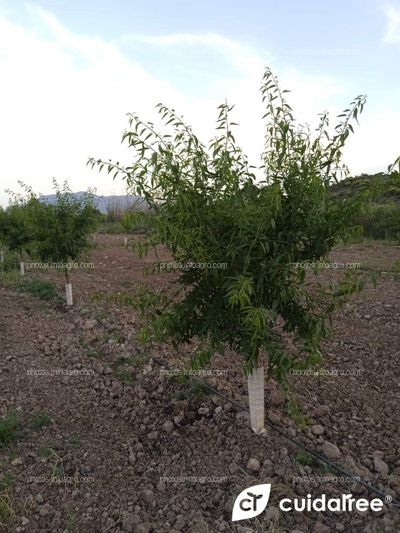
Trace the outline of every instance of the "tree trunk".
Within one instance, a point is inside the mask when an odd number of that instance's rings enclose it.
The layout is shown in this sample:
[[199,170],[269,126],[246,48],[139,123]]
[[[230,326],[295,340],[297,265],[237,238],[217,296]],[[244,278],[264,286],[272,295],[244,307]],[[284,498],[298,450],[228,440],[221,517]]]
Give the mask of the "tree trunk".
[[67,269],[63,272],[65,272],[66,283],[65,287],[66,291],[66,295],[67,305],[73,305],[72,288],[72,286],[70,282],[68,269]]
[[261,433],[264,428],[264,367],[253,368],[252,373],[248,375],[248,389],[251,429],[256,433]]
[[73,305],[72,289],[72,285],[71,283],[67,283],[65,287],[66,289],[66,293],[67,305]]

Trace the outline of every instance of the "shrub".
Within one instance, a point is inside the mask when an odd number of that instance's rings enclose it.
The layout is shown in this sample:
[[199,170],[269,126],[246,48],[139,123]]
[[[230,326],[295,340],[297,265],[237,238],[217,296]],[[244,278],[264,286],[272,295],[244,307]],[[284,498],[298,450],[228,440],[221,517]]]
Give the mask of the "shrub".
[[364,236],[369,238],[378,239],[385,239],[400,240],[400,206],[394,203],[388,204],[373,204],[361,215],[358,222],[362,226]]

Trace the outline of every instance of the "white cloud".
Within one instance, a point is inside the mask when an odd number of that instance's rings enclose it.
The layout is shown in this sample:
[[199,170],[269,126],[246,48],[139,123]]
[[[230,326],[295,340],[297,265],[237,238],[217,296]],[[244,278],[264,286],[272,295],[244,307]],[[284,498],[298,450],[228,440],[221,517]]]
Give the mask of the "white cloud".
[[385,12],[387,19],[387,27],[386,32],[384,38],[384,42],[388,44],[395,44],[400,43],[400,8],[394,7],[395,6],[390,6],[386,8]]
[[99,192],[123,191],[122,186],[115,186],[109,178],[86,167],[87,158],[92,155],[106,158],[122,157],[126,152],[120,145],[121,134],[127,123],[126,113],[134,110],[148,117],[162,94],[167,100],[178,102],[180,98],[167,83],[155,78],[138,64],[127,59],[116,46],[100,39],[77,36],[60,25],[54,17],[42,10],[34,10],[34,29],[30,30],[12,23],[0,14],[0,69],[2,73],[2,97],[0,101],[0,141],[4,155],[1,168],[3,191],[5,187],[13,189],[18,178],[34,185],[35,190],[48,193],[53,175],[62,180],[69,178],[73,189],[85,189],[89,184],[98,186]]
[[[180,47],[176,59],[190,53],[188,43],[196,47],[207,47],[220,62],[221,68],[218,74],[213,73],[213,89],[199,98],[170,80],[158,78],[150,69],[122,52],[121,43],[77,34],[67,28],[49,12],[39,8],[30,7],[32,21],[29,27],[17,24],[0,12],[0,69],[3,81],[0,105],[0,139],[2,154],[0,203],[5,201],[3,189],[15,189],[17,180],[21,179],[43,193],[49,192],[53,175],[61,181],[68,178],[73,190],[81,190],[94,185],[100,194],[123,193],[123,184],[111,182],[111,177],[86,168],[87,157],[91,156],[129,161],[129,152],[120,143],[121,134],[127,124],[126,112],[136,111],[145,119],[155,119],[154,105],[161,101],[181,112],[205,142],[212,136],[217,106],[227,98],[230,104],[235,104],[234,121],[241,123],[235,134],[253,163],[258,164],[264,133],[261,117],[263,113],[259,89],[265,63],[278,73],[282,87],[294,90],[288,96],[300,121],[317,120],[316,114],[328,108],[340,111],[357,91],[350,82],[336,79],[328,75],[311,76],[291,67],[278,64],[266,53],[215,34],[194,35],[182,34],[153,37],[129,37],[146,45],[146,54],[157,54],[161,47]],[[362,128],[364,133],[350,154],[351,164],[358,170],[369,171],[366,163],[384,168],[397,155],[392,140],[396,138],[395,122],[388,112],[383,116],[392,120],[382,129],[382,117],[370,116]],[[212,75],[204,70],[204,77]]]
[[398,132],[398,125],[400,122],[400,109],[391,111],[383,109],[378,111],[374,109],[368,112],[368,101],[360,121],[360,126],[355,127],[355,134],[350,137],[344,151],[344,156],[348,165],[354,174],[359,174],[367,172],[373,173],[386,171],[389,164],[393,163],[396,158],[400,155],[400,148]]
[[120,42],[128,42],[130,41],[152,45],[158,47],[180,47],[191,46],[209,48],[217,55],[221,56],[228,62],[240,69],[243,75],[245,73],[252,75],[256,72],[259,80],[260,75],[266,62],[270,63],[272,59],[270,54],[263,52],[263,58],[260,57],[260,53],[251,46],[240,43],[221,35],[213,33],[196,34],[184,33],[176,33],[174,34],[154,36],[147,35],[128,35],[121,38]]

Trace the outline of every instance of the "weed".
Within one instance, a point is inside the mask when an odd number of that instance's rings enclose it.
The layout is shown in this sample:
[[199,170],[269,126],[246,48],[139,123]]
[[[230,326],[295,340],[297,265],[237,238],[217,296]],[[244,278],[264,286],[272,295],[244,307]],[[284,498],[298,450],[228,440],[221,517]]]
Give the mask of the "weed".
[[0,478],[0,526],[7,527],[15,513],[12,507],[12,501],[11,497],[10,492],[14,485],[14,479],[10,474],[6,473]]
[[51,424],[51,417],[49,413],[44,412],[42,413],[37,413],[32,420],[31,425],[34,429],[40,429],[47,425]]
[[102,352],[101,352],[97,350],[93,349],[87,349],[86,351],[86,355],[91,358],[99,359],[105,356],[104,355]]
[[112,331],[112,332],[104,334],[101,338],[102,343],[115,344],[122,344],[126,341],[125,340],[124,336],[120,333],[116,331]]
[[[176,392],[174,397],[178,400],[184,400],[203,397],[204,396],[210,394],[209,390],[206,386],[201,383],[197,381],[190,380],[187,382],[183,383],[179,390]],[[179,376],[175,380],[179,382],[183,377]]]
[[104,222],[99,225],[97,232],[100,234],[123,234],[126,232],[125,231],[120,222]]
[[121,380],[125,385],[132,385],[134,381],[134,376],[131,371],[124,368],[124,365],[127,365],[135,367],[141,367],[145,365],[148,360],[148,356],[144,354],[136,354],[131,356],[125,357],[119,357],[114,364],[114,376]]
[[127,364],[132,366],[139,367],[145,365],[148,361],[148,356],[144,354],[136,354],[131,356],[125,357],[119,357],[116,362],[115,364],[118,366]]
[[64,444],[66,448],[76,448],[80,446],[81,444],[81,439],[79,436],[75,435],[71,435],[71,436],[66,437],[64,441]]
[[[80,337],[79,342],[80,345],[84,350],[87,356],[89,357],[98,359],[104,356],[104,354],[93,347],[89,341],[83,337]],[[95,339],[91,342],[94,342],[98,339]]]
[[394,262],[391,268],[391,270],[392,270],[396,272],[400,272],[400,260],[398,260]]
[[309,419],[303,412],[300,406],[293,396],[288,398],[287,404],[286,406],[286,410],[289,416],[301,430],[305,428],[309,425]]
[[308,466],[320,472],[329,472],[329,470],[326,465],[321,464],[317,459],[303,450],[300,450],[295,458],[295,461],[303,466]]
[[0,526],[7,527],[11,520],[14,514],[14,509],[13,511],[11,497],[8,492],[0,492]]
[[76,531],[77,525],[77,516],[75,512],[71,511],[69,512],[68,512],[66,517],[67,519],[67,521],[66,526],[68,531]]
[[4,255],[4,260],[2,264],[1,262],[0,269],[6,272],[15,271],[18,267],[19,269],[19,258],[17,253],[6,250],[7,251],[3,251]]
[[59,296],[55,284],[51,282],[42,280],[35,278],[31,279],[26,278],[18,280],[20,281],[13,286],[18,291],[22,292],[26,292],[38,297],[43,300],[47,300],[48,301],[58,299]]
[[14,411],[10,411],[7,415],[0,420],[0,448],[5,447],[17,439],[20,426],[20,422],[17,415]]
[[14,478],[13,477],[10,473],[5,473],[0,479],[0,491],[2,492],[10,489],[14,486],[15,482]]
[[39,449],[39,455],[44,459],[49,459],[57,456],[57,454],[52,444],[49,444],[45,446],[41,446]]
[[134,380],[132,374],[125,369],[120,366],[119,366],[114,369],[114,376],[117,377],[120,381],[126,385],[132,385]]
[[19,282],[21,277],[19,273],[15,270],[12,270],[8,271],[4,271],[0,272],[0,279],[4,284],[5,286],[9,287],[13,287]]

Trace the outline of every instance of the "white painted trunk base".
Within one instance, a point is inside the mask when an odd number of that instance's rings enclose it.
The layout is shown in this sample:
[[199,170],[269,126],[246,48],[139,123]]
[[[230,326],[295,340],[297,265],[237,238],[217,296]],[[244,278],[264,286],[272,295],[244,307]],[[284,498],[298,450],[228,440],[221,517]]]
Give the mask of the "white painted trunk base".
[[124,247],[126,248],[128,243],[128,239],[126,236],[124,239]]
[[251,429],[256,433],[261,433],[264,429],[264,367],[259,367],[254,369],[250,375],[248,375],[248,387]]
[[23,275],[25,274],[25,270],[24,263],[22,260],[20,263],[20,274]]
[[73,305],[72,288],[72,287],[71,283],[65,284],[66,292],[67,305]]

